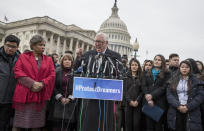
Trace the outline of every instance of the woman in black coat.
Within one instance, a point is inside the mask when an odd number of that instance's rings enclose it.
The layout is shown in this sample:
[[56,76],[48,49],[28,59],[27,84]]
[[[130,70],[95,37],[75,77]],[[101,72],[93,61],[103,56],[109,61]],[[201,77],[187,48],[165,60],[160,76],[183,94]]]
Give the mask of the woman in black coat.
[[124,79],[124,89],[126,90],[126,94],[125,101],[126,99],[125,114],[125,125],[126,131],[136,131],[136,130],[140,131],[140,127],[141,111],[141,102],[142,98],[141,83],[141,74],[142,70],[139,61],[133,58],[133,59],[130,60],[129,67],[130,68],[126,79]]
[[60,67],[56,69],[56,77],[54,90],[51,102],[52,102],[52,105],[50,107],[52,111],[51,112],[49,115],[49,118],[53,121],[52,128],[53,126],[53,131],[61,131],[61,129],[65,130],[72,131],[76,130],[76,109],[77,101],[73,99],[72,95],[73,89],[73,73],[72,68],[73,62],[73,58],[70,54],[66,54],[62,57],[61,61],[61,65]]
[[[166,69],[164,56],[160,55],[156,55],[154,58],[153,63],[153,67],[151,71],[145,71],[142,77],[142,90],[144,94],[144,99],[143,104],[148,104],[148,106],[152,107],[155,105],[159,107],[164,110],[164,112],[166,111],[168,107],[166,97],[166,83],[169,78],[169,74]],[[163,113],[163,114],[158,122],[155,121],[149,117],[150,116],[145,115],[145,119],[146,131],[159,131],[166,130],[166,113]]]
[[196,76],[191,74],[192,69],[190,63],[187,61],[182,61],[179,67],[179,71],[176,77],[172,79],[169,83],[169,87],[167,89],[167,99],[169,104],[170,104],[167,117],[168,119],[168,127],[174,131],[202,131],[201,117],[200,106],[204,99],[204,90],[198,85],[202,83],[201,82]]

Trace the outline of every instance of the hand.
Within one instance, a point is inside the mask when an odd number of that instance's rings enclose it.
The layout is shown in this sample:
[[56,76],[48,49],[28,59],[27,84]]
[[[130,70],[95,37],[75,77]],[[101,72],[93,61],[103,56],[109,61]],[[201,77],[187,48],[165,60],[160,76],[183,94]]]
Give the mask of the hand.
[[185,114],[188,110],[188,109],[186,105],[184,106],[183,107],[184,112]]
[[151,94],[147,94],[146,93],[145,98],[147,101],[151,101],[152,99],[152,95]]
[[61,102],[64,106],[66,103],[66,98],[62,97],[64,98],[61,98]]
[[177,110],[179,110],[181,112],[183,110],[183,106],[179,106],[178,108],[177,106]]
[[39,92],[43,87],[43,83],[41,82],[34,82],[32,88],[31,86],[31,91],[35,92]]
[[137,107],[138,105],[138,101],[136,101],[138,100],[134,101],[134,107]]
[[136,101],[130,101],[129,105],[133,107],[137,107],[138,106],[138,102]]
[[66,104],[68,104],[70,101],[70,99],[68,98],[65,99]]
[[68,98],[62,98],[61,101],[62,105],[63,103],[64,105],[69,103],[70,101],[70,99]]
[[179,106],[177,109],[182,113],[186,113],[188,110],[189,109],[185,106]]
[[155,106],[154,105],[154,103],[151,99],[149,102],[148,100],[148,105],[151,107]]
[[129,105],[133,107],[134,107],[134,101],[130,101]]

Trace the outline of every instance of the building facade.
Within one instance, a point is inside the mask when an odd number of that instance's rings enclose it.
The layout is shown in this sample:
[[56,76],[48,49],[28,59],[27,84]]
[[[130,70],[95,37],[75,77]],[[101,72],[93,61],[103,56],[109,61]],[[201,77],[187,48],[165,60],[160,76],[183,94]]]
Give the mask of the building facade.
[[30,50],[29,42],[33,35],[39,34],[43,36],[45,38],[46,42],[45,54],[49,54],[56,53],[60,56],[67,52],[68,51],[72,51],[74,56],[77,48],[80,47],[84,49],[85,52],[94,48],[94,40],[96,33],[95,31],[91,30],[85,30],[75,25],[66,25],[55,20],[47,16],[43,17],[36,17],[19,21],[9,23],[5,23],[1,22],[0,25],[0,44],[3,45],[5,37],[10,34],[16,35],[16,36],[20,38],[21,42],[19,48],[20,51],[22,52],[28,49]]
[[[85,52],[94,48],[94,40],[96,33],[94,30],[86,30],[79,27],[75,25],[66,25],[47,16],[43,17],[36,17],[19,21],[7,23],[0,22],[0,45],[3,45],[5,37],[10,34],[15,35],[20,38],[21,42],[19,48],[20,51],[23,52],[28,49],[30,50],[29,42],[33,35],[40,34],[45,38],[46,42],[45,55],[56,53],[60,56],[68,51],[72,51],[74,56],[76,56],[76,48],[81,47]],[[129,59],[132,57],[133,47],[130,43],[131,36],[128,32],[126,24],[122,21],[118,15],[118,9],[116,1],[112,9],[112,15],[106,20],[102,24],[98,32],[106,33],[109,37],[109,48],[123,55],[127,55]]]

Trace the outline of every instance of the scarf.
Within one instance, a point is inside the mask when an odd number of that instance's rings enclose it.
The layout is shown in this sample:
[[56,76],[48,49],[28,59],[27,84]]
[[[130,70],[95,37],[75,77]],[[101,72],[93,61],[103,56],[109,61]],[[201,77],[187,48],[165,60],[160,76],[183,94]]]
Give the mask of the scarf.
[[157,77],[160,73],[160,70],[155,70],[157,69],[153,68],[152,71],[153,80],[155,81]]

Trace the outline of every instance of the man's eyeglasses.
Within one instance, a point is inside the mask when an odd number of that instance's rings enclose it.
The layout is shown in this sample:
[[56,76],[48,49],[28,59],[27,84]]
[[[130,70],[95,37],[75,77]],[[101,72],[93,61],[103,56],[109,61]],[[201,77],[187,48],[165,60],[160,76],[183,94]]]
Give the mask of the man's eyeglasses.
[[105,41],[95,40],[95,43],[103,44]]
[[8,44],[4,44],[6,45],[6,47],[14,49],[18,48],[19,47],[12,45]]

